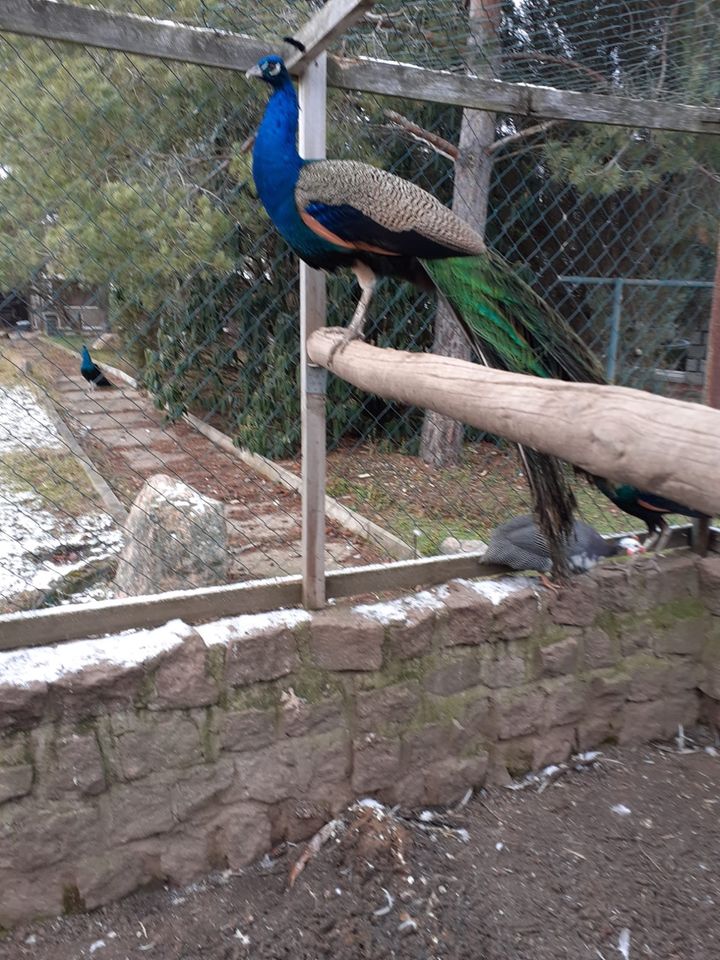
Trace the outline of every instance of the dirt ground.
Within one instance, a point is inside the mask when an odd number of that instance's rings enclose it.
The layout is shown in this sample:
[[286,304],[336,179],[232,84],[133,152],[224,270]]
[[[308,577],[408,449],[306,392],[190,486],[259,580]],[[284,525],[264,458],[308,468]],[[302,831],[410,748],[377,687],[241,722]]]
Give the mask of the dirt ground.
[[305,845],[284,849],[238,875],[217,874],[184,890],[156,889],[87,915],[64,918],[18,929],[0,942],[1,960],[56,960],[150,958],[154,960],[291,960],[407,958],[411,960],[618,960],[711,960],[720,954],[720,759],[715,749],[681,752],[673,745],[608,750],[592,765],[561,772],[523,790],[496,788],[472,798],[464,808],[434,814],[435,821],[366,807],[357,808],[287,890],[288,874]]

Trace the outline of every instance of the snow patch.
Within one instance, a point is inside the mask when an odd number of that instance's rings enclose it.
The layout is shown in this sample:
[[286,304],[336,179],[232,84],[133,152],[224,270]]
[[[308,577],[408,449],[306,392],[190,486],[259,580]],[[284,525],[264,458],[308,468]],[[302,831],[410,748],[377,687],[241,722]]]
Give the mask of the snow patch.
[[353,607],[353,612],[376,620],[385,626],[406,622],[410,611],[439,610],[443,608],[442,600],[447,596],[448,590],[445,585],[432,590],[421,591],[413,595],[399,598],[391,601],[360,605]]
[[478,580],[458,579],[454,581],[474,591],[490,600],[493,605],[498,605],[514,593],[529,588],[533,588],[537,585],[535,580],[527,577],[503,577],[491,580]]
[[181,620],[176,619],[158,628],[138,631],[95,639],[75,641],[48,647],[34,647],[0,653],[0,685],[26,687],[33,683],[50,683],[65,675],[78,672],[87,667],[102,664],[125,667],[138,665],[160,654],[178,647],[193,629]]
[[62,449],[67,447],[47,413],[40,405],[31,391],[24,386],[6,388],[0,388],[0,452],[35,452],[39,446],[46,449]]
[[226,644],[234,640],[248,637],[261,631],[279,627],[286,627],[291,629],[300,624],[311,621],[311,616],[307,611],[300,609],[289,609],[257,614],[248,614],[218,620],[210,623],[198,625],[195,629],[207,645]]

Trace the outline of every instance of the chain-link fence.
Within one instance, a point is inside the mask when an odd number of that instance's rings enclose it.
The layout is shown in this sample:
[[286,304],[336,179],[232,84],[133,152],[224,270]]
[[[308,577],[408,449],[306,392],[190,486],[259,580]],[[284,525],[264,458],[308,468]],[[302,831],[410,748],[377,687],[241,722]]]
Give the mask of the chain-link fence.
[[[9,34],[0,37],[0,306],[0,471],[0,610],[8,611],[102,597],[297,573],[300,568],[298,263],[269,223],[253,191],[249,147],[267,96],[239,73]],[[474,163],[488,176],[487,209],[474,209],[490,244],[512,261],[602,357],[611,380],[692,400],[701,400],[720,198],[720,144],[709,136],[496,115],[488,143],[478,143]],[[720,14],[709,2],[649,3],[527,0],[505,3],[482,48],[463,2],[378,3],[333,49],[347,57],[363,55],[515,81],[697,104],[716,104],[720,90],[717,62],[702,52],[716,44]],[[456,540],[485,539],[496,524],[527,509],[530,502],[520,463],[503,439],[466,430],[460,446],[448,435],[436,440],[423,412],[366,395],[332,377],[328,388],[328,566],[351,566],[457,549]],[[449,204],[461,186],[454,169],[463,111],[459,107],[331,89],[329,98],[328,156],[367,160],[413,180]],[[319,5],[311,3],[108,2],[107,9],[157,16],[253,35],[275,50]],[[433,344],[435,302],[402,284],[385,280],[373,303],[367,335],[381,346],[427,351]],[[581,513],[604,532],[638,525],[578,483]],[[331,277],[328,324],[347,324],[357,298],[347,276]],[[81,345],[86,344],[114,387],[96,389],[81,375]]]

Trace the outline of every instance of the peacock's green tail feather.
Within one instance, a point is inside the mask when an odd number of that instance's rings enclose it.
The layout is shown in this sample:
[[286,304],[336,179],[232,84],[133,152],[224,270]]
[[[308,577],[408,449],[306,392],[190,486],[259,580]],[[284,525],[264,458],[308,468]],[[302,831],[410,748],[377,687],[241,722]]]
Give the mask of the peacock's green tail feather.
[[514,372],[557,378],[578,382],[605,383],[605,377],[596,357],[565,320],[526,284],[502,257],[490,251],[480,256],[451,258],[423,262],[423,267],[436,287],[449,303],[473,345],[484,353],[490,365]]
[[[438,291],[447,302],[464,330],[481,362],[513,372],[584,382],[604,383],[605,377],[594,355],[563,318],[535,293],[499,255],[489,252],[479,256],[423,261],[423,267]],[[529,448],[519,448],[534,498],[538,520],[550,547],[555,576],[564,577],[568,572],[563,545],[572,530],[573,514],[577,504],[567,473],[559,460]]]

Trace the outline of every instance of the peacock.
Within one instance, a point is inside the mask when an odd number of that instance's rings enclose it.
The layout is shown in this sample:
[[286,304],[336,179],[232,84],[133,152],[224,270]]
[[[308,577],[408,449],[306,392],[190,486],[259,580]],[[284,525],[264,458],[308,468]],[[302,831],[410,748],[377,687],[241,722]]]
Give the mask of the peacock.
[[92,359],[87,346],[83,345],[82,350],[82,357],[80,369],[81,375],[89,382],[92,387],[107,388],[111,388],[115,386],[105,375],[101,369]]
[[[362,337],[365,319],[379,277],[396,276],[445,299],[482,363],[510,371],[580,382],[605,383],[605,377],[595,355],[564,320],[499,255],[488,249],[482,237],[436,198],[413,183],[368,164],[350,160],[301,159],[296,146],[299,110],[295,89],[281,56],[267,55],[246,73],[267,82],[273,90],[256,136],[253,151],[253,175],[258,195],[275,227],[301,259],[315,268],[333,271],[346,266],[354,272],[362,292],[344,340]],[[549,542],[555,574],[562,577],[567,571],[562,542],[571,532],[576,501],[566,472],[558,460],[528,448],[520,448],[540,525]]]
[[646,549],[661,550],[666,542],[670,532],[665,516],[672,514],[677,514],[693,519],[709,519],[706,514],[680,504],[667,498],[641,490],[629,484],[615,484],[604,478],[593,476],[592,480],[598,489],[622,511],[641,520],[646,524],[648,533],[644,544]]
[[[504,565],[514,570],[538,570],[543,577],[554,569],[546,539],[532,516],[524,515],[512,519],[498,526],[492,533],[487,550],[483,557],[483,563]],[[625,536],[614,542],[605,539],[591,525],[579,520],[574,520],[570,536],[564,542],[565,556],[570,572],[581,573],[591,569],[604,558],[621,555],[632,555],[645,549],[635,536]]]

